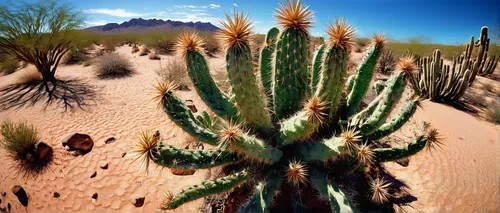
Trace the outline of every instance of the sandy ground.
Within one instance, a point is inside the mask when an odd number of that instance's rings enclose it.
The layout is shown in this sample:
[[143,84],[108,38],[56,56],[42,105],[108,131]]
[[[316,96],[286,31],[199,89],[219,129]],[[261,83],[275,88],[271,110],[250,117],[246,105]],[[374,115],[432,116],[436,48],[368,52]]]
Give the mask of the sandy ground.
[[[14,212],[35,211],[66,211],[149,212],[155,211],[160,205],[165,197],[164,192],[171,191],[175,194],[188,185],[194,184],[205,178],[207,171],[198,171],[192,176],[173,176],[168,169],[153,168],[147,176],[128,156],[122,157],[122,153],[127,152],[129,145],[137,140],[138,133],[143,129],[159,129],[168,144],[181,147],[185,142],[186,135],[167,118],[151,99],[153,91],[152,87],[157,76],[154,70],[174,56],[162,56],[162,61],[151,61],[146,56],[130,55],[130,47],[120,47],[117,52],[131,59],[137,73],[131,77],[111,80],[98,80],[92,72],[92,66],[86,67],[79,65],[63,66],[58,69],[59,78],[70,78],[77,77],[86,79],[90,85],[100,89],[97,106],[89,107],[87,111],[77,110],[64,113],[59,109],[50,108],[44,111],[40,106],[0,112],[0,122],[9,119],[15,121],[27,120],[38,127],[41,138],[55,149],[55,159],[49,170],[34,179],[25,179],[15,175],[12,168],[13,162],[0,149],[0,192],[7,192],[7,196],[2,198],[1,208],[11,202]],[[499,212],[499,202],[500,128],[454,108],[427,101],[412,119],[417,122],[426,121],[438,129],[445,139],[443,148],[432,153],[425,152],[412,157],[409,166],[405,168],[393,163],[388,163],[389,170],[408,183],[418,200],[412,204],[414,209],[406,208],[405,211],[426,212]],[[85,156],[74,157],[61,148],[61,138],[72,132],[87,133],[94,139],[96,147]],[[30,196],[30,205],[25,209],[11,192],[11,187],[17,184],[22,185]],[[200,111],[206,109],[194,91],[177,93],[183,99],[192,99]],[[145,206],[138,208],[132,205],[128,198],[134,194],[145,194]],[[180,207],[176,212],[198,212],[202,199]],[[7,85],[28,69],[27,68],[11,75],[0,77],[0,87]],[[219,68],[224,65],[222,57],[208,59],[212,68]],[[100,169],[98,163],[104,159],[110,164],[107,170]],[[110,136],[117,138],[116,142],[107,145],[103,142]],[[58,198],[52,197],[55,191],[62,195]],[[89,178],[94,171],[98,172],[96,178]],[[91,198],[94,193],[99,193],[96,200]],[[496,93],[500,92],[496,86]]]

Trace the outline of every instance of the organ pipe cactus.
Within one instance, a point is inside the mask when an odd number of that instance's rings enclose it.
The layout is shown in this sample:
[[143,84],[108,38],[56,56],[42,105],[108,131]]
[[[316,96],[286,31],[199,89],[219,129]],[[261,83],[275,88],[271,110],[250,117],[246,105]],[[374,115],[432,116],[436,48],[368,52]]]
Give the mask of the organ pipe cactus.
[[[459,100],[463,95],[468,87],[474,82],[476,75],[486,76],[494,72],[498,61],[495,61],[495,56],[488,58],[487,54],[489,46],[488,27],[482,27],[480,37],[475,43],[472,35],[470,41],[462,55],[454,59],[451,66],[443,63],[440,50],[435,50],[432,56],[423,58],[418,61],[418,73],[413,75],[412,80],[412,86],[417,95],[424,98],[428,98],[433,101],[448,102],[453,102]],[[476,59],[472,59],[473,47],[479,47],[477,54]]]
[[[400,70],[395,72],[379,96],[366,108],[359,111],[357,106],[352,109],[355,113],[350,118],[344,104],[347,94],[343,93],[348,57],[353,38],[354,30],[343,18],[328,27],[329,37],[322,48],[324,53],[315,54],[314,63],[321,66],[313,66],[308,71],[308,46],[312,12],[298,1],[294,2],[288,1],[280,5],[276,13],[282,29],[277,38],[272,60],[276,62],[270,72],[266,71],[260,79],[270,78],[271,98],[266,96],[266,82],[257,82],[251,60],[250,35],[250,21],[246,15],[235,12],[233,17],[227,16],[227,21],[222,22],[223,28],[218,36],[226,46],[226,67],[235,98],[231,102],[213,83],[201,51],[202,39],[195,33],[184,33],[179,35],[177,49],[182,55],[192,79],[203,100],[220,118],[212,118],[206,111],[196,117],[175,95],[175,82],[159,82],[156,88],[158,92],[156,99],[172,121],[198,140],[214,146],[213,150],[192,150],[175,148],[162,142],[157,138],[146,132],[142,134],[140,142],[134,147],[133,153],[148,166],[150,161],[160,166],[178,169],[202,169],[220,166],[237,165],[236,170],[224,177],[206,181],[183,190],[174,196],[169,196],[162,209],[174,209],[187,202],[216,193],[243,189],[242,185],[250,186],[253,193],[242,206],[241,212],[268,212],[284,201],[293,200],[279,211],[297,211],[304,210],[302,191],[315,190],[321,201],[333,212],[377,211],[390,209],[394,203],[401,203],[408,194],[402,186],[383,169],[383,162],[394,161],[410,157],[426,147],[431,148],[441,144],[436,130],[420,136],[413,142],[400,147],[381,147],[375,140],[390,134],[400,128],[413,114],[418,101],[409,101],[392,120],[386,123],[387,118],[398,101],[406,84],[407,75],[414,67],[412,58],[402,58],[398,66]],[[357,80],[350,93],[363,97],[370,83],[365,65],[353,79],[365,78],[364,82]],[[382,45],[383,40],[380,36],[374,40],[376,45]],[[317,81],[309,81],[309,75],[314,78],[316,71]],[[291,194],[279,194],[283,190],[291,190]],[[259,65],[267,67],[267,62]],[[357,187],[347,187],[351,183]],[[307,96],[307,101],[301,102]]]

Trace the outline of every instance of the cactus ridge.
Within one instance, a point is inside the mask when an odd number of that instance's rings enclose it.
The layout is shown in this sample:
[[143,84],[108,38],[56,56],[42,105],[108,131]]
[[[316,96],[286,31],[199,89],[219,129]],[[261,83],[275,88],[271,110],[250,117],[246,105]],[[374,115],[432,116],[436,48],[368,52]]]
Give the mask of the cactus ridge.
[[[182,169],[206,169],[221,166],[231,171],[225,173],[231,175],[213,180],[207,180],[183,190],[163,203],[163,209],[174,209],[187,202],[217,193],[234,190],[252,193],[247,203],[242,203],[241,212],[304,211],[308,208],[301,190],[316,190],[318,195],[333,212],[378,212],[390,209],[392,205],[410,194],[401,184],[390,184],[398,181],[395,177],[387,181],[379,177],[393,177],[383,167],[384,162],[409,158],[425,148],[439,147],[441,143],[436,130],[419,137],[413,142],[403,147],[383,147],[377,140],[391,134],[404,125],[417,110],[418,100],[409,100],[390,121],[385,122],[400,99],[409,79],[409,68],[414,65],[411,60],[400,71],[394,72],[386,83],[376,82],[372,85],[379,95],[367,105],[361,102],[370,86],[376,60],[383,45],[383,37],[377,35],[362,64],[346,83],[347,64],[355,30],[344,19],[338,20],[328,30],[330,37],[325,44],[319,47],[314,56],[309,55],[309,31],[312,13],[298,1],[287,1],[277,13],[283,29],[272,28],[267,35],[260,57],[260,79],[255,75],[249,39],[250,33],[250,19],[242,14],[227,17],[222,33],[217,34],[225,42],[226,68],[232,91],[231,97],[222,93],[212,79],[204,56],[200,51],[198,34],[181,34],[178,42],[182,51],[189,75],[198,93],[215,115],[205,112],[194,114],[175,94],[175,86],[171,83],[159,83],[157,98],[171,121],[198,140],[214,146],[214,150],[195,150],[176,148],[159,142],[157,138],[144,133],[140,142],[133,151],[146,163],[152,162],[163,167]],[[423,59],[421,66],[437,68],[445,67],[437,54],[431,59]],[[426,85],[442,73],[423,75],[418,84]],[[463,84],[457,86],[449,82],[453,91],[462,92],[468,78],[459,78]],[[472,76],[471,71],[461,67],[469,64],[457,65],[457,72]],[[275,209],[279,206],[273,204],[289,200],[287,209]],[[355,207],[353,201],[360,202]]]

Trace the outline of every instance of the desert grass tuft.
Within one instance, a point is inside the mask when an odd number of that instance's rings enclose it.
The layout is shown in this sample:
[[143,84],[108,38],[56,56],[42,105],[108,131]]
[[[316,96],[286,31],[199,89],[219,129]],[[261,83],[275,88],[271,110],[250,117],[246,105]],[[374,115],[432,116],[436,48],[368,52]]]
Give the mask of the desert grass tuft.
[[11,121],[4,121],[0,127],[0,134],[4,137],[0,142],[0,147],[6,150],[9,154],[14,160],[24,160],[27,154],[32,152],[35,148],[36,144],[39,140],[38,134],[36,128],[32,125],[28,124],[27,122],[15,123]]
[[495,100],[497,101],[492,101],[488,106],[488,108],[485,112],[485,116],[487,120],[495,124],[500,124],[500,100]]
[[103,79],[124,77],[132,75],[134,72],[132,65],[129,60],[118,54],[114,53],[107,53],[100,57],[96,62],[94,71],[99,78]]
[[172,60],[168,60],[166,64],[161,66],[159,69],[155,70],[155,71],[162,81],[169,82],[174,82],[178,85],[180,90],[184,90],[188,89],[188,88],[191,83],[191,82],[188,76],[187,77],[187,72],[185,64],[180,61],[182,60],[170,59]]

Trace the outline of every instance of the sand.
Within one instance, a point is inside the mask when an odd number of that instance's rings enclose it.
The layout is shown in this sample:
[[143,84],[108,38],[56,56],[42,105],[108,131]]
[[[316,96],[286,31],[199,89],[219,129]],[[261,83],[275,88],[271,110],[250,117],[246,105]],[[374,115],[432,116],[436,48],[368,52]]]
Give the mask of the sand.
[[[168,144],[180,147],[186,143],[186,135],[170,121],[151,99],[154,92],[152,87],[157,77],[155,70],[168,60],[172,60],[175,56],[163,56],[161,61],[150,60],[147,56],[130,55],[130,47],[119,47],[117,52],[129,58],[134,65],[137,73],[130,77],[111,80],[98,80],[92,72],[92,66],[84,67],[80,65],[61,66],[56,74],[61,78],[82,78],[99,90],[97,105],[88,107],[86,111],[75,110],[64,113],[60,108],[49,108],[44,111],[42,106],[10,110],[0,111],[0,122],[9,119],[15,121],[26,120],[38,127],[42,140],[51,145],[55,151],[55,160],[48,170],[35,179],[25,179],[15,175],[12,160],[7,157],[4,151],[0,149],[0,192],[7,192],[6,198],[0,196],[2,208],[10,201],[14,212],[35,211],[62,211],[151,212],[157,210],[165,197],[164,192],[170,191],[175,194],[187,186],[197,183],[205,178],[207,171],[198,171],[192,176],[173,176],[168,169],[152,168],[148,175],[139,170],[139,166],[126,156],[122,159],[122,153],[127,152],[130,144],[137,140],[137,136],[142,129],[159,129]],[[425,152],[412,157],[409,166],[405,168],[393,163],[388,163],[389,170],[408,183],[418,200],[412,204],[415,210],[406,207],[406,211],[425,212],[499,212],[499,172],[500,128],[466,113],[444,105],[426,102],[423,109],[419,109],[414,119],[416,122],[427,121],[440,130],[445,139],[443,149],[430,153]],[[85,156],[74,157],[62,148],[61,140],[66,134],[76,132],[89,134],[95,141],[95,148]],[[23,207],[11,192],[11,187],[17,184],[22,185],[30,197],[30,203],[27,208]],[[207,108],[193,91],[176,93],[184,100],[191,98],[200,111]],[[175,212],[197,212],[202,203],[202,199],[179,207]],[[12,82],[20,75],[31,68],[28,67],[11,75],[0,77],[0,88]],[[144,207],[136,207],[128,200],[132,194],[144,194],[145,202]],[[220,68],[225,64],[222,56],[208,59],[212,68]],[[106,160],[110,165],[106,171],[98,167],[101,160]],[[111,135],[118,140],[110,144],[103,143]],[[53,198],[54,192],[60,193],[60,198]],[[98,199],[92,199],[93,193],[98,193]],[[89,178],[96,171],[96,178]]]

